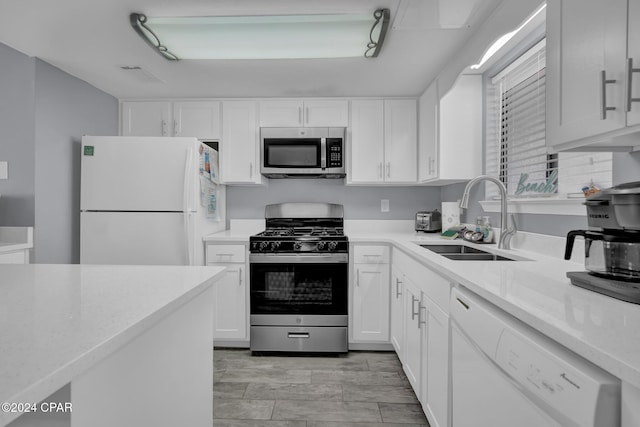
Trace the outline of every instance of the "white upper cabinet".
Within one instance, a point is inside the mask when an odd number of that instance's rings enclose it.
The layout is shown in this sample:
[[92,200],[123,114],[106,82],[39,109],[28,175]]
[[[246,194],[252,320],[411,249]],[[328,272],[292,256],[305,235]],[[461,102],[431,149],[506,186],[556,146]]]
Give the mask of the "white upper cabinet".
[[419,167],[418,178],[420,182],[435,185],[442,185],[471,179],[482,173],[482,119],[483,115],[482,98],[482,77],[478,75],[461,75],[451,89],[446,94],[440,95],[437,82],[435,82],[424,92],[419,101],[419,146],[418,151]]
[[[547,146],[556,151],[571,149],[592,151],[596,148],[614,149],[640,146],[636,135],[639,131],[640,104],[628,99],[640,97],[640,76],[632,68],[640,68],[640,30],[636,29],[639,16],[638,0],[613,0],[605,2],[594,0],[558,0],[548,3],[547,16],[546,138]],[[632,67],[627,59],[633,59]]]
[[419,135],[418,156],[419,160],[418,179],[421,183],[438,177],[437,159],[438,133],[438,97],[437,84],[435,83],[428,87],[419,100],[419,114],[418,129]]
[[220,103],[215,101],[182,101],[173,103],[173,132],[174,136],[194,137],[206,140],[219,140],[221,136]]
[[121,105],[121,135],[126,136],[171,136],[171,103],[162,101],[134,101],[130,102],[123,102]]
[[385,182],[394,183],[415,183],[417,179],[417,108],[415,100],[384,100],[384,133],[385,141],[384,162]]
[[121,106],[121,135],[126,136],[187,136],[194,137],[204,140],[217,140],[221,137],[220,114],[220,101],[180,101],[176,102],[162,101],[124,101]]
[[348,101],[344,100],[269,100],[271,101],[260,101],[260,127],[348,127]]
[[351,104],[351,135],[350,148],[348,152],[347,163],[350,167],[347,177],[348,182],[355,183],[383,182],[382,165],[384,158],[384,108],[382,100],[353,100]]
[[221,180],[225,183],[258,184],[262,182],[262,176],[259,169],[260,164],[259,141],[259,132],[257,118],[257,101],[224,101],[222,105],[222,116],[223,130],[222,139],[219,146],[220,158],[220,168]]
[[349,156],[347,160],[349,168],[347,176],[347,183],[354,184],[397,183],[416,183],[417,177],[417,162],[416,158],[417,142],[417,109],[415,100],[353,100],[351,104],[351,132]]

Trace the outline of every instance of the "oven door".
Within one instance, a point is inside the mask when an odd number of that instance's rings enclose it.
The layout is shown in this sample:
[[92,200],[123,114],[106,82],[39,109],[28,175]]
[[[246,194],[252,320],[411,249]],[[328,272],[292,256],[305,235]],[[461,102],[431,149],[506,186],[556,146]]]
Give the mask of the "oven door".
[[346,316],[348,312],[348,254],[321,255],[317,254],[294,254],[290,255],[270,254],[252,254],[250,260],[250,304],[252,318],[276,315],[291,315],[298,318],[332,315]]

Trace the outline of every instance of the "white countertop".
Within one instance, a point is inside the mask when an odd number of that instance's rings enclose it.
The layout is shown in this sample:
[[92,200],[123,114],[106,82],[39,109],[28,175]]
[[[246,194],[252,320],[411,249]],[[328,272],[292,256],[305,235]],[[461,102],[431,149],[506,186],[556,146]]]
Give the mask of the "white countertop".
[[[441,238],[437,235],[398,231],[387,233],[374,232],[365,230],[380,230],[379,226],[348,229],[345,223],[345,231],[351,243],[389,243],[456,283],[460,284],[537,330],[626,382],[640,388],[640,305],[625,302],[574,286],[566,276],[567,271],[585,271],[583,262],[564,261],[560,255],[564,238],[554,238],[548,252],[554,256],[545,256],[538,252],[515,249],[507,251],[499,251],[496,245],[475,245],[484,250],[530,260],[500,262],[478,261],[468,262],[450,260],[419,246],[420,243],[459,244],[461,240],[452,241]],[[224,242],[226,238],[236,241],[248,241],[249,234],[230,232],[207,236],[207,242]]]
[[[43,399],[156,323],[180,306],[208,289],[223,271],[221,267],[57,265],[32,264],[28,265],[0,265],[0,402],[36,403]],[[12,414],[0,413],[0,426],[4,424]]]

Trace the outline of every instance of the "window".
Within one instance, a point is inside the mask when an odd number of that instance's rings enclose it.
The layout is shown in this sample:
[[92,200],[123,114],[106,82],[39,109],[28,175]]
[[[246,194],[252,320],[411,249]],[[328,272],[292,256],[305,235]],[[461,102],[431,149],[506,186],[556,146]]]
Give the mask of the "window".
[[[583,188],[592,184],[600,188],[612,186],[612,153],[548,153],[546,148],[545,131],[545,40],[543,39],[501,71],[491,77],[487,85],[486,112],[486,173],[499,178],[505,184],[510,200],[535,199],[541,201],[576,199],[583,198]],[[489,201],[498,197],[496,186],[486,186],[486,197]]]

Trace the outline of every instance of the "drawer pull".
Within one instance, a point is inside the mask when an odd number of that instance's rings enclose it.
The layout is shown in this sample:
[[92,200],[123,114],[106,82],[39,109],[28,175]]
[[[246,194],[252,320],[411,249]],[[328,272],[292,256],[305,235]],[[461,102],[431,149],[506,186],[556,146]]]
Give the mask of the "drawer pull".
[[310,333],[308,332],[289,332],[288,334],[288,338],[298,338],[296,339],[302,338],[306,339],[310,338]]
[[456,300],[467,310],[471,309],[470,308],[470,306],[459,298],[460,297],[456,297]]

